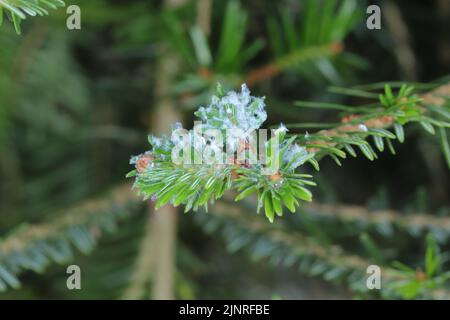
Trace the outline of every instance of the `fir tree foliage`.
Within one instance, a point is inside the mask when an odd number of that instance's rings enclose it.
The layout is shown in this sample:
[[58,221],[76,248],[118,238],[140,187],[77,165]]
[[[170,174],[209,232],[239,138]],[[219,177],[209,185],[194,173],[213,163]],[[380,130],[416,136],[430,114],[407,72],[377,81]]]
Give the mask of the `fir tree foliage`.
[[[263,98],[252,97],[246,85],[242,85],[240,93],[232,91],[225,93],[219,84],[217,91],[218,95],[213,97],[211,103],[207,108],[202,107],[195,113],[207,129],[215,129],[224,132],[228,129],[234,129],[245,136],[226,136],[228,142],[219,144],[213,137],[205,138],[195,130],[188,131],[187,138],[181,138],[175,133],[182,125],[175,125],[172,136],[159,138],[150,136],[151,150],[143,155],[133,158],[131,162],[138,167],[127,176],[136,176],[135,186],[148,198],[154,198],[157,208],[167,203],[177,206],[181,204],[186,205],[185,211],[196,210],[201,206],[207,207],[209,202],[221,198],[226,191],[233,189],[239,192],[236,201],[241,200],[253,193],[257,193],[259,201],[258,212],[264,206],[266,217],[273,222],[275,215],[281,216],[283,203],[290,211],[294,212],[300,201],[311,201],[311,193],[305,186],[314,184],[310,179],[310,175],[296,173],[295,169],[312,158],[306,151],[294,143],[295,138],[286,138],[286,128],[282,126],[273,132],[273,136],[266,142],[266,153],[267,164],[268,168],[275,162],[279,163],[279,170],[270,174],[262,174],[266,167],[257,156],[257,150],[250,147],[255,137],[245,135],[250,131],[259,129],[267,117]],[[192,144],[192,151],[187,162],[180,164],[173,163],[172,149],[182,149],[186,143]],[[221,158],[208,163],[195,164],[195,158],[204,156],[207,148],[218,151],[215,155],[219,154]],[[241,148],[248,157],[242,162],[234,156]],[[271,154],[271,145],[278,143],[280,152],[276,154]],[[255,164],[248,163],[251,158],[257,159]]]
[[[128,177],[136,176],[135,186],[145,197],[155,199],[157,208],[165,204],[170,203],[176,206],[183,204],[186,212],[192,209],[196,211],[200,206],[208,207],[208,201],[212,203],[223,196],[226,191],[235,190],[240,193],[235,200],[239,201],[256,192],[258,197],[257,213],[264,207],[266,217],[273,223],[275,216],[283,216],[283,205],[291,212],[295,212],[301,201],[312,201],[312,192],[304,186],[314,186],[311,175],[298,173],[305,163],[309,163],[319,171],[319,160],[328,155],[339,165],[347,155],[357,156],[354,147],[359,148],[362,154],[372,161],[378,157],[376,149],[380,152],[384,151],[385,145],[395,155],[393,140],[405,141],[403,126],[410,123],[419,123],[428,133],[435,134],[435,126],[445,130],[450,126],[450,122],[435,115],[428,109],[433,102],[427,97],[421,97],[414,92],[414,87],[403,84],[395,95],[390,85],[386,83],[383,93],[378,94],[362,90],[341,90],[342,93],[375,98],[379,100],[364,106],[353,107],[336,104],[313,102],[296,102],[298,107],[335,109],[342,112],[342,119],[334,128],[300,136],[287,134],[287,128],[283,125],[273,131],[274,135],[266,144],[268,164],[276,160],[281,164],[278,171],[268,175],[263,174],[265,166],[261,163],[251,164],[228,159],[229,153],[211,137],[205,139],[195,130],[189,130],[187,138],[181,138],[173,133],[182,128],[180,124],[175,125],[172,136],[159,138],[151,136],[149,141],[153,148],[143,155],[134,157],[131,162],[137,168],[129,173]],[[200,108],[196,113],[207,129],[223,130],[237,128],[244,132],[259,129],[266,118],[263,99],[252,97],[245,83],[240,93],[232,91],[225,93],[220,85],[209,106]],[[193,164],[193,160],[189,154],[189,164],[175,164],[172,157],[174,149],[182,149],[187,143],[192,146],[193,158],[203,156],[207,148],[216,149],[223,158],[206,165],[202,163]],[[236,136],[231,147],[233,154],[241,147],[252,158],[258,151],[251,148],[251,137]],[[291,128],[313,127],[323,125],[332,127],[333,124],[300,124],[287,125]],[[279,153],[275,155],[270,147],[275,142],[280,143]],[[448,104],[438,108],[444,113],[448,112]],[[373,138],[374,148],[368,139]],[[389,130],[393,126],[394,132]]]
[[374,160],[378,157],[377,152],[383,152],[385,148],[395,155],[394,141],[404,142],[405,136],[404,125],[418,123],[429,134],[435,135],[437,127],[445,133],[441,135],[444,154],[447,148],[445,131],[450,127],[448,96],[448,86],[444,85],[433,93],[438,98],[432,98],[428,95],[420,96],[419,92],[412,85],[402,84],[395,94],[391,85],[386,83],[382,92],[357,88],[332,88],[331,90],[339,94],[354,96],[367,99],[369,103],[359,106],[348,106],[339,104],[315,102],[296,101],[295,106],[302,108],[331,109],[339,112],[340,118],[336,123],[302,123],[286,124],[289,129],[306,129],[319,127],[332,128],[319,131],[313,134],[307,134],[298,138],[300,143],[316,154],[316,158],[320,159],[325,156],[330,156],[337,164],[341,165],[340,158],[344,158],[348,155],[356,157],[355,148],[359,149],[363,155],[370,160]]
[[27,16],[43,16],[49,14],[49,9],[57,10],[60,7],[65,7],[65,2],[61,0],[0,0],[0,27],[2,24],[5,15],[13,23],[16,31],[19,35],[21,32],[21,22],[27,18]]

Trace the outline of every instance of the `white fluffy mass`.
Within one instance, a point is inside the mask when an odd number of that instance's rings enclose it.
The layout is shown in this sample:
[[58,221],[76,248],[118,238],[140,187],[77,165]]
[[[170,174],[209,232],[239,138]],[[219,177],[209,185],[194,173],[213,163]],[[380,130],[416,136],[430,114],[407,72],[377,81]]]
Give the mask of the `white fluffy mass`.
[[203,121],[205,129],[218,129],[222,130],[239,128],[244,131],[258,130],[267,118],[265,107],[264,98],[255,97],[251,96],[248,87],[243,83],[241,87],[241,92],[230,91],[223,96],[224,97],[213,96],[211,103],[208,107],[200,107],[195,114],[197,116]]

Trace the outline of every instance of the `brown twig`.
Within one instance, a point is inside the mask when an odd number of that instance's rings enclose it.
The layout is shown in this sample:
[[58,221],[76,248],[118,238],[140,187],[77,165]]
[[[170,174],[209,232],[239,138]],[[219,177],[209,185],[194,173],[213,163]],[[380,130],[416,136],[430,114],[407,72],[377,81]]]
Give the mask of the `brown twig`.
[[248,86],[252,86],[258,83],[272,78],[279,75],[284,70],[297,63],[308,60],[314,57],[326,55],[335,55],[341,53],[343,50],[343,43],[339,42],[336,42],[331,44],[323,46],[304,48],[302,48],[276,61],[250,71],[245,77],[245,82]]

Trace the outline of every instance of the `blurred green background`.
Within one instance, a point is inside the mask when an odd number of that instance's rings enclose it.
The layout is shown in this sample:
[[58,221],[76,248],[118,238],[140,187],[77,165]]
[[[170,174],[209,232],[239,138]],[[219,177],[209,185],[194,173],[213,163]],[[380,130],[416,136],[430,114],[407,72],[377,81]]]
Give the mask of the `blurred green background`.
[[[149,149],[146,137],[149,132],[163,134],[175,120],[183,120],[187,127],[191,125],[195,108],[207,104],[217,81],[232,89],[247,81],[254,95],[267,97],[268,126],[282,122],[311,122],[334,121],[335,114],[327,110],[309,110],[292,107],[295,100],[331,101],[354,105],[364,102],[362,98],[348,98],[331,94],[327,89],[331,85],[343,87],[386,81],[401,81],[430,83],[450,74],[450,2],[445,0],[377,1],[382,9],[382,30],[367,30],[366,1],[318,1],[316,6],[300,0],[271,1],[267,0],[226,1],[70,0],[67,4],[78,4],[81,9],[82,30],[67,30],[65,8],[50,12],[50,16],[26,19],[20,36],[6,20],[0,30],[0,269],[9,264],[16,272],[22,287],[10,289],[16,283],[0,270],[0,281],[10,288],[0,295],[0,299],[109,299],[128,298],[237,299],[260,298],[325,299],[363,297],[380,297],[378,293],[355,294],[345,282],[320,278],[321,272],[298,272],[297,260],[286,262],[288,254],[302,249],[302,240],[289,248],[280,248],[266,241],[272,227],[251,208],[223,202],[222,210],[239,210],[246,219],[259,221],[264,226],[254,238],[250,231],[212,213],[178,214],[156,237],[149,206],[138,200],[123,201],[118,194],[128,194],[127,187],[112,196],[106,192],[124,183],[130,157]],[[365,209],[393,209],[400,215],[419,211],[425,217],[449,217],[450,176],[437,138],[412,127],[404,144],[396,144],[397,156],[384,151],[375,162],[359,157],[345,160],[341,168],[328,158],[317,175],[320,187],[314,190],[315,202],[346,210],[350,204],[362,212],[360,222],[341,220],[333,216],[300,214],[286,218],[282,231],[291,234],[302,234],[323,244],[336,244],[355,255],[372,259],[360,236],[364,233],[382,248],[382,255],[387,261],[399,260],[415,268],[421,267],[426,243],[420,231],[398,230],[383,222],[375,224],[366,221]],[[66,266],[78,264],[82,271],[82,290],[67,290]],[[443,253],[448,248],[448,228],[434,232]],[[155,243],[168,251],[155,254]],[[154,260],[172,264],[159,266]],[[86,219],[86,210],[93,214]]]

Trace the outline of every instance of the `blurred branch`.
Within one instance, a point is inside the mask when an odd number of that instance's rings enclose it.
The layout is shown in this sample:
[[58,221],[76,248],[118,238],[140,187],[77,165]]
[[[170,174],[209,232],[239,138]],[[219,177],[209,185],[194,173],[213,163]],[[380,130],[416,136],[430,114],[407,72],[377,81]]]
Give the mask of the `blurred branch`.
[[447,83],[442,85],[435,89],[422,95],[421,98],[422,98],[424,103],[435,106],[443,106],[450,95],[450,83]]
[[435,233],[441,232],[450,236],[450,217],[438,217],[424,213],[406,214],[393,210],[381,210],[371,211],[365,207],[353,205],[312,203],[305,206],[303,212],[313,217],[335,219],[345,222],[349,222],[360,223],[364,225],[394,225],[406,230],[411,231],[412,235],[419,233],[424,234],[428,231]]
[[[297,233],[287,232],[281,224],[273,225],[265,223],[261,220],[247,218],[245,209],[234,203],[226,201],[218,201],[211,213],[202,215],[204,226],[209,232],[213,231],[209,226],[214,225],[218,226],[214,219],[216,217],[235,222],[242,228],[260,236],[239,240],[232,231],[237,228],[227,228],[227,235],[233,240],[229,245],[235,250],[244,246],[251,248],[248,242],[266,237],[272,242],[289,248],[290,255],[280,248],[272,247],[272,251],[263,253],[249,249],[258,258],[269,257],[274,262],[291,265],[298,260],[301,266],[301,261],[306,260],[302,271],[313,275],[317,275],[315,271],[321,264],[323,269],[320,274],[327,280],[336,280],[334,276],[348,278],[349,284],[356,290],[360,290],[358,284],[364,283],[365,271],[367,267],[372,262],[358,256],[347,253],[341,248],[335,245],[329,247],[321,245],[310,238]],[[107,196],[87,201],[42,225],[28,226],[14,233],[0,242],[0,264],[7,265],[7,259],[24,251],[32,250],[50,239],[58,239],[58,235],[64,235],[72,226],[87,225],[91,236],[98,237],[102,222],[109,221],[105,217],[115,217],[120,220],[126,218],[129,212],[123,209],[133,204],[142,203],[128,184],[114,188]],[[412,226],[420,228],[438,228],[450,231],[450,219],[427,216],[420,214],[402,216],[397,212],[390,210],[379,211],[371,213],[364,207],[336,205],[312,204],[305,208],[308,213],[324,217],[331,217],[349,221],[362,221],[366,223],[382,223],[391,222],[399,225]],[[146,291],[146,286],[132,286],[138,284],[147,283],[148,274],[152,264],[151,254],[152,246],[146,248],[147,255],[139,256],[143,259],[136,264],[142,268],[135,271],[133,277],[132,284],[123,297],[129,299],[139,299]],[[383,279],[390,281],[398,280],[395,272],[388,268],[383,268]],[[448,296],[448,292],[444,290],[437,290],[427,294],[431,297],[443,299]],[[152,230],[145,235],[150,238],[155,231],[150,219],[147,228]],[[48,255],[52,256],[55,252],[49,251]],[[151,240],[142,243],[152,244]]]
[[[276,227],[262,220],[246,218],[246,211],[237,205],[232,203],[221,201],[214,206],[214,210],[207,214],[203,213],[197,216],[207,233],[216,232],[221,229],[228,243],[228,249],[234,252],[244,247],[257,260],[266,258],[274,267],[281,265],[288,267],[298,265],[298,270],[313,276],[321,276],[324,280],[334,282],[345,280],[351,289],[357,292],[367,292],[366,280],[367,276],[366,268],[375,262],[349,253],[337,245],[327,246],[321,245],[314,239],[285,228],[280,224]],[[393,268],[384,265],[382,272],[383,289],[391,285],[405,280],[403,275]],[[450,291],[443,288],[427,290],[421,293],[427,298],[444,299],[450,297]]]
[[339,54],[343,51],[343,42],[336,42],[328,45],[319,45],[315,46],[313,45],[303,48],[297,49],[283,57],[279,58],[274,62],[250,71],[245,77],[244,82],[251,86],[255,85],[260,82],[270,79],[280,74],[284,71],[289,70],[292,66],[311,61],[315,61],[319,57],[323,58]]
[[71,226],[85,224],[94,222],[97,217],[109,215],[115,211],[115,207],[120,208],[124,208],[131,203],[136,203],[139,199],[132,190],[130,184],[125,184],[111,190],[107,195],[85,201],[79,205],[65,210],[63,214],[56,214],[54,219],[50,219],[47,223],[36,225],[27,226],[5,238],[0,241],[0,254],[4,255],[9,252],[22,250],[32,242],[56,235]]
[[[399,211],[387,209],[381,210],[371,210],[363,206],[343,204],[326,204],[315,202],[310,203],[306,203],[295,213],[300,214],[306,214],[315,219],[328,219],[340,221],[347,223],[355,223],[359,225],[362,230],[366,230],[368,226],[395,226],[408,231],[414,236],[423,235],[430,232],[439,240],[443,240],[442,235],[450,236],[450,217],[443,216],[441,217],[426,213],[403,213]],[[225,195],[223,199],[228,203],[234,203],[235,194],[230,192],[230,194]],[[244,207],[250,208],[257,205],[250,200],[244,202]]]
[[88,200],[49,219],[45,223],[33,225],[23,225],[6,237],[0,240],[0,286],[0,290],[6,289],[5,283],[17,288],[21,285],[15,276],[25,270],[32,270],[41,273],[51,262],[62,263],[69,261],[72,257],[71,244],[84,253],[88,253],[94,248],[97,239],[101,236],[103,231],[114,231],[118,222],[122,221],[139,212],[134,206],[141,202],[131,189],[130,184],[125,184],[112,190],[105,195],[94,199]]

